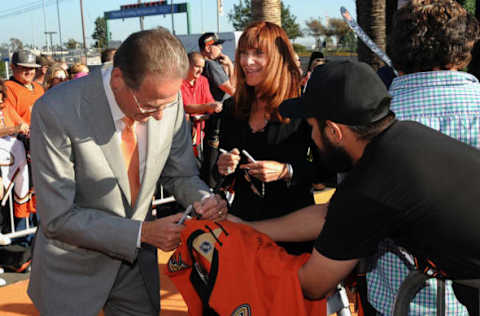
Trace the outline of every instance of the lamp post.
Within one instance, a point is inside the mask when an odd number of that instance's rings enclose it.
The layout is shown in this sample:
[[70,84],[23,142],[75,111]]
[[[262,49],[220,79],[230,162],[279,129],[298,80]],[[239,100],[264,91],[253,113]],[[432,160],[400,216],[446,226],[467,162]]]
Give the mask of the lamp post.
[[60,12],[59,7],[59,0],[56,1],[57,7],[57,15],[58,21],[59,37],[59,43],[60,47],[62,50],[63,52],[63,44],[61,30]]
[[83,2],[84,1],[80,0],[80,7],[81,15],[82,29],[83,43],[85,58],[85,64],[87,61],[87,54],[88,52],[86,42],[85,25],[83,10]]
[[[143,32],[144,28],[144,17],[142,16],[140,17],[139,18],[140,26],[140,30],[142,30]],[[143,2],[140,0],[138,0],[138,3],[140,4]]]
[[[53,45],[52,35],[58,33],[54,31],[44,31],[45,35],[50,37],[50,42],[51,52],[52,58],[54,54]],[[48,42],[47,44],[47,50],[48,48]]]

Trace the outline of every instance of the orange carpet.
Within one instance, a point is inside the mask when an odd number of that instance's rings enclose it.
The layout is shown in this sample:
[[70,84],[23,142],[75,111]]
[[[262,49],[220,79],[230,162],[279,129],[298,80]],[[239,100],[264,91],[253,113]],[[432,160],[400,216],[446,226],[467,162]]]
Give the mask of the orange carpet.
[[[0,287],[0,316],[19,316],[23,315],[34,316],[39,316],[38,312],[29,298],[26,292],[28,284],[28,280],[27,280],[3,287]],[[175,287],[165,275],[161,274],[160,279],[161,291],[160,289],[162,311],[161,312],[161,316],[185,316],[188,314],[186,305]],[[170,254],[159,251],[159,269],[162,272]]]

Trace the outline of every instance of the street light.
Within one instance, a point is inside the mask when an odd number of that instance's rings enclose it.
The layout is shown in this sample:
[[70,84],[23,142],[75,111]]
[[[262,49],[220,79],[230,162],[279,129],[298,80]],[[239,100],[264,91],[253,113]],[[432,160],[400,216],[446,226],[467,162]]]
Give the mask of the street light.
[[[50,39],[51,54],[53,58],[54,53],[53,52],[53,44],[52,35],[58,33],[54,31],[46,31],[44,32],[46,36],[49,35]],[[48,46],[47,48],[48,51]],[[48,45],[48,43],[46,44]]]

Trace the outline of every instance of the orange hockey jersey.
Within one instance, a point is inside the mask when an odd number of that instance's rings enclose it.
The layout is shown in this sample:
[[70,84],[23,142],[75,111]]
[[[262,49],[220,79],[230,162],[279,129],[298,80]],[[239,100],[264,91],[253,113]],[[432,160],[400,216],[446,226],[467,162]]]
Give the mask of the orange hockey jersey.
[[298,256],[289,255],[284,249],[278,246],[267,236],[256,231],[248,226],[227,221],[218,222],[191,220],[186,222],[186,227],[181,236],[181,244],[170,258],[165,271],[174,283],[188,305],[189,315],[196,316],[224,315],[233,316],[251,316],[287,315],[302,316],[312,315],[319,316],[326,315],[326,300],[312,301],[304,299],[297,275],[299,269],[309,258],[309,254]]

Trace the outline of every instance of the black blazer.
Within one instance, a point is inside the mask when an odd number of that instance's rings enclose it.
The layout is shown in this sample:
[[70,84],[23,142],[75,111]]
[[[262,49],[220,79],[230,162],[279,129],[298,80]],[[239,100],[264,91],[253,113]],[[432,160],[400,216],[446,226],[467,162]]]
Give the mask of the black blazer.
[[[223,184],[232,184],[235,194],[230,212],[244,220],[251,221],[278,217],[315,203],[311,191],[312,181],[316,171],[314,165],[308,158],[309,147],[315,146],[311,139],[311,128],[305,120],[299,119],[294,119],[288,124],[277,122],[269,122],[263,132],[252,133],[247,120],[236,118],[233,114],[234,103],[232,98],[224,102],[222,114],[218,117],[219,123],[212,120],[207,131],[207,141],[213,139],[212,134],[218,126],[218,146],[228,151],[234,148],[245,149],[257,160],[271,160],[291,164],[293,168],[293,179],[289,182],[280,180],[264,184],[265,194],[263,198],[254,193],[251,187],[251,183],[246,180],[244,171],[238,168],[235,172],[224,179],[218,174],[216,164],[206,161],[203,165],[210,165],[209,173],[216,179],[214,185],[223,180]],[[262,183],[257,179],[250,177],[256,188],[261,191]],[[215,154],[207,154],[215,163],[218,156],[215,152]],[[242,155],[241,163],[246,163],[247,159]],[[206,144],[206,148],[213,144]]]

